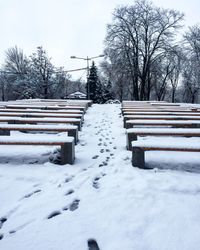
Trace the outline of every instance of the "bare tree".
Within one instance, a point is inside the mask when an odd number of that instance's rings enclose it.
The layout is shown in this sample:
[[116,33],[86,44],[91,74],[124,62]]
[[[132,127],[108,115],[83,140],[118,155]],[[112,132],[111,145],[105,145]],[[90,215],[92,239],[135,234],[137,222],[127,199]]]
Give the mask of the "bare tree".
[[40,46],[36,48],[38,49],[37,50],[35,54],[34,52],[30,58],[30,61],[31,73],[33,80],[34,78],[35,83],[40,90],[38,89],[40,92],[40,96],[46,99],[50,97],[49,96],[50,88],[53,83],[52,79],[54,72],[54,67],[51,62],[50,60],[52,60],[47,56],[47,52]]
[[183,76],[183,81],[185,89],[185,91],[186,101],[190,101],[193,103],[198,101],[198,96],[200,89],[200,37],[200,26],[195,25],[197,26],[190,27],[188,33],[187,31],[184,37],[185,39],[185,60]]
[[113,17],[113,23],[109,25],[107,29],[106,44],[108,48],[113,48],[109,51],[114,51],[123,58],[127,69],[131,77],[132,83],[132,99],[139,100],[145,100],[149,99],[152,87],[151,75],[151,68],[153,63],[174,43],[175,35],[175,31],[182,26],[179,25],[183,18],[184,15],[174,10],[162,9],[154,6],[151,2],[144,0],[136,0],[134,5],[117,8],[114,12]]
[[21,49],[16,46],[15,47],[9,48],[6,52],[6,58],[4,68],[4,70],[12,74],[16,74],[16,76],[18,75],[23,76],[27,73],[28,67],[28,62],[27,58],[24,53],[22,49]]
[[182,70],[182,66],[184,61],[184,56],[181,48],[177,46],[171,49],[168,54],[170,62],[171,62],[171,69],[169,75],[169,80],[171,87],[171,100],[174,104],[175,100],[175,96],[176,92],[179,82]]

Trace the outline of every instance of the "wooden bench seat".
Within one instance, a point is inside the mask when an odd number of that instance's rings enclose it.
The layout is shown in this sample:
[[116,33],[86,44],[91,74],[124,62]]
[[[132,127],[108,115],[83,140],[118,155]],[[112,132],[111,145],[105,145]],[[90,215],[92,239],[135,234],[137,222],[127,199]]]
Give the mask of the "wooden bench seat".
[[140,112],[141,111],[131,112],[133,111],[129,112],[125,111],[123,115],[125,116],[129,115],[127,116],[144,115],[142,116],[147,115],[155,115],[153,116],[160,115],[165,115],[169,116],[173,115],[178,116],[200,116],[200,112],[192,112],[194,111],[188,112],[190,111],[186,112],[176,112],[170,111],[172,112],[167,112],[163,111],[165,112],[156,111],[150,112],[152,111]]
[[36,109],[53,110],[60,110],[58,109],[66,110],[64,109],[71,110],[69,109],[78,110],[76,109],[85,111],[87,109],[83,106],[56,106],[58,105],[52,106],[47,106],[39,104],[37,105],[32,104],[34,105],[29,104],[31,105],[27,105],[21,104],[23,105],[17,104],[19,105],[15,104],[16,105],[12,104],[14,105],[6,105],[3,107],[7,108],[22,109],[27,108]]
[[192,121],[186,120],[179,121],[169,120],[171,121],[163,120],[130,120],[126,121],[126,128],[132,128],[136,126],[162,126],[183,127],[196,128],[200,127],[200,121],[196,120],[190,120]]
[[56,132],[58,133],[63,132],[67,132],[69,137],[74,137],[74,141],[76,145],[78,141],[78,128],[77,126],[69,125],[64,125],[60,126],[56,125],[33,125],[27,124],[23,125],[19,124],[0,124],[0,135],[10,135],[10,131],[14,131],[33,132]]
[[163,109],[147,108],[149,109],[141,108],[142,107],[135,109],[136,108],[132,109],[122,109],[122,114],[124,114],[126,112],[177,112],[186,113],[191,111],[194,112],[200,112],[200,110],[196,109],[187,109],[189,108],[185,109],[187,108],[182,109],[184,108],[174,109]]
[[124,115],[124,127],[126,127],[126,122],[129,120],[163,120],[167,121],[167,120],[171,121],[170,120],[174,121],[181,120],[200,120],[200,116],[187,116],[181,115],[183,116],[169,115]]
[[136,141],[132,142],[132,165],[135,167],[143,168],[143,169],[147,168],[145,165],[145,151],[173,151],[192,152],[200,152],[200,144],[188,145],[183,144],[185,143],[179,142],[181,143],[173,142],[156,142],[148,141],[144,140],[146,141]]
[[46,117],[63,118],[76,118],[83,119],[83,115],[81,114],[55,114],[47,113],[39,112],[41,113],[20,112],[22,113],[14,112],[0,112],[0,117],[3,116],[16,116],[23,117],[21,116],[26,117]]
[[193,137],[200,137],[200,129],[194,129],[196,128],[191,129],[171,128],[132,128],[126,130],[126,144],[127,150],[131,150],[132,141],[137,141],[139,135],[140,136],[174,136]]
[[68,110],[69,109],[63,110],[61,109],[57,110],[49,110],[33,109],[15,109],[3,108],[5,109],[0,109],[1,114],[3,112],[9,113],[8,112],[14,113],[12,112],[17,113],[37,113],[58,114],[83,114],[85,113],[81,110],[72,110],[74,109]]
[[11,124],[31,124],[44,123],[42,124],[51,123],[55,123],[60,124],[58,123],[66,124],[70,124],[77,125],[79,130],[81,130],[81,119],[73,118],[31,118],[13,117],[0,117],[0,122],[7,122]]
[[43,145],[52,146],[61,146],[61,150],[60,155],[61,159],[60,160],[60,164],[73,164],[74,162],[75,157],[75,153],[74,138],[72,137],[68,137],[64,139],[58,138],[57,135],[55,139],[55,137],[49,138],[41,138],[43,139],[37,138],[17,138],[17,139],[10,137],[4,136],[6,137],[0,137],[0,145],[27,145],[34,146],[38,145],[39,146]]

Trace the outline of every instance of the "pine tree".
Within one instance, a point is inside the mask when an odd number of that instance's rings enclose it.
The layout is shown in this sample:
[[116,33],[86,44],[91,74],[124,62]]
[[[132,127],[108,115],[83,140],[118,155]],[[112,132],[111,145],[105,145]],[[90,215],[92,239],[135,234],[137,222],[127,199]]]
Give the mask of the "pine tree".
[[88,99],[91,99],[94,103],[97,102],[97,95],[96,97],[97,86],[99,81],[97,71],[97,66],[96,68],[95,64],[93,60],[92,65],[90,68],[89,75],[86,87],[87,92],[88,96]]

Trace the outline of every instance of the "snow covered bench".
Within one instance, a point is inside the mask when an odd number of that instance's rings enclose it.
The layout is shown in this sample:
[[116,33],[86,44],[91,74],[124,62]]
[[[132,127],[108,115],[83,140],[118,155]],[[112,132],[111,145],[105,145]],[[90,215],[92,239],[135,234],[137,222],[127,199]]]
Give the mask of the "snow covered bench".
[[27,109],[27,108],[31,109],[54,110],[61,110],[59,109],[66,110],[71,110],[69,109],[77,110],[81,110],[85,112],[86,111],[86,107],[84,106],[73,106],[59,105],[61,106],[56,105],[46,106],[48,105],[34,104],[26,104],[28,105],[20,104],[22,105],[18,104],[14,104],[10,105],[5,105],[4,108],[6,108],[13,109],[11,108],[17,109],[15,108],[20,109]]
[[37,138],[21,138],[23,139],[17,138],[17,139],[10,137],[4,136],[6,137],[0,137],[0,145],[27,145],[34,146],[38,145],[39,146],[43,145],[52,146],[61,146],[60,157],[60,163],[61,165],[66,164],[73,164],[74,162],[75,157],[75,153],[74,138],[72,137],[68,137],[64,139],[59,138],[56,136],[57,137],[47,138],[41,138],[43,139]]
[[39,118],[46,117],[63,118],[78,118],[83,120],[83,115],[81,114],[76,114],[70,113],[72,114],[67,114],[47,113],[40,112],[36,113],[26,112],[0,112],[0,117],[3,116],[11,116],[28,117],[41,117]]
[[195,112],[191,111],[181,112],[173,111],[169,112],[163,111],[164,112],[158,111],[148,111],[144,112],[136,111],[135,112],[131,111],[129,112],[125,111],[124,114],[124,116],[128,116],[143,115],[168,115],[185,116],[200,116],[200,112]]
[[140,136],[174,136],[193,137],[200,137],[200,129],[194,129],[196,128],[191,129],[173,128],[131,128],[126,130],[126,146],[128,150],[131,150],[132,141],[137,141],[137,137]]
[[171,121],[163,120],[129,120],[127,121],[126,122],[126,128],[132,128],[136,126],[167,126],[178,127],[182,127],[199,128],[200,126],[200,121],[196,120],[184,120],[180,121],[169,120]]
[[31,131],[46,132],[68,132],[68,136],[73,137],[74,137],[75,144],[77,144],[78,138],[78,128],[77,126],[69,125],[60,125],[62,126],[54,125],[33,125],[27,124],[23,125],[17,124],[0,124],[0,135],[10,135],[10,131],[26,131],[33,132]]
[[13,117],[0,117],[0,122],[7,122],[11,124],[29,124],[46,123],[55,123],[59,124],[60,123],[77,125],[79,130],[81,130],[81,119],[75,118],[31,118]]
[[148,141],[144,140],[146,141],[136,141],[132,142],[132,165],[135,167],[144,168],[142,169],[147,169],[147,167],[145,165],[145,151],[173,151],[192,152],[200,152],[200,144],[190,145],[186,145],[181,142],[180,143],[174,142],[156,142]]
[[173,115],[124,115],[124,127],[126,127],[126,122],[129,120],[200,120],[200,116],[187,116],[183,115],[179,116]]
[[126,112],[179,112],[183,113],[192,111],[193,112],[200,112],[200,110],[195,109],[181,108],[176,109],[166,108],[165,109],[159,108],[145,108],[139,107],[141,108],[136,108],[122,109],[122,113],[124,114]]
[[62,109],[56,110],[49,110],[33,109],[16,109],[4,108],[2,109],[1,107],[0,112],[2,112],[23,113],[42,113],[40,112],[47,114],[45,113],[50,114],[83,114],[85,113],[81,110],[76,110],[72,109],[68,110],[69,109],[63,110]]

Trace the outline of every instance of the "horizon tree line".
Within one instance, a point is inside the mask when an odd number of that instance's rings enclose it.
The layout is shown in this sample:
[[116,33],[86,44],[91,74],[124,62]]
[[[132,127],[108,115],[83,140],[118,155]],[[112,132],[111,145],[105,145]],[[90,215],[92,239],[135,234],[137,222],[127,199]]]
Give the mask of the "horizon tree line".
[[112,22],[107,25],[104,54],[106,55],[99,68],[93,62],[89,72],[88,82],[82,82],[81,79],[72,82],[71,76],[61,67],[55,67],[52,63],[47,53],[40,45],[37,50],[28,57],[17,46],[10,48],[6,51],[6,58],[0,72],[0,96],[2,100],[6,100],[28,98],[66,98],[67,95],[77,90],[88,94],[88,87],[89,85],[90,98],[97,103],[105,103],[108,99],[131,100],[165,100],[173,102],[190,102],[194,103],[199,101],[200,89],[200,25],[194,25],[183,32],[184,24],[183,26],[184,14],[172,9],[160,8],[156,6],[149,0],[135,0],[133,4],[121,6],[114,10]]
[[184,14],[172,9],[166,9],[157,7],[151,2],[147,0],[136,0],[133,5],[127,5],[116,8],[113,13],[113,18],[111,23],[107,25],[107,32],[105,40],[105,50],[106,58],[101,65],[104,77],[110,81],[116,96],[121,102],[123,99],[140,100],[149,100],[153,99],[160,100],[167,100],[173,102],[179,101],[186,102],[198,102],[198,97],[200,93],[200,25],[195,25],[189,28],[183,35],[180,33],[184,27],[182,23],[184,18]]

